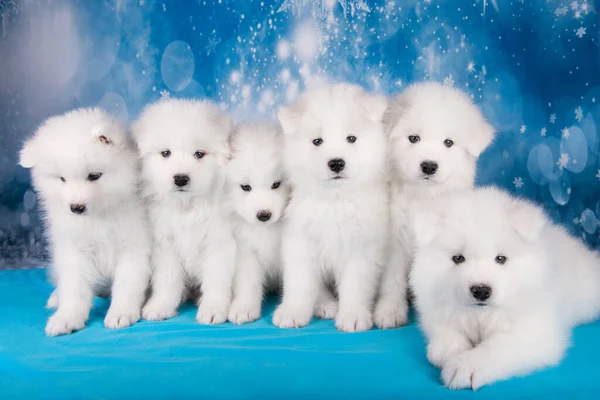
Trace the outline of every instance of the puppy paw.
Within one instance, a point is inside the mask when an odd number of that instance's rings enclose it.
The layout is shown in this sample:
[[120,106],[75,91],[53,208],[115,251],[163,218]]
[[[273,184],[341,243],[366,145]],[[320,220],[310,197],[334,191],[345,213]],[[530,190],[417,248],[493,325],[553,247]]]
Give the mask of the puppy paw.
[[231,322],[239,325],[257,320],[261,315],[261,306],[251,305],[242,302],[238,302],[234,301],[230,309],[228,319]]
[[335,299],[331,298],[331,299],[322,300],[317,303],[315,307],[314,314],[317,318],[322,319],[334,319],[337,313],[338,304]]
[[124,328],[130,326],[136,322],[140,319],[140,312],[137,310],[116,310],[111,307],[108,312],[104,320],[104,324],[106,328],[113,329],[117,329]]
[[408,306],[399,307],[385,302],[381,302],[377,304],[373,317],[375,324],[379,329],[393,329],[407,324],[408,320]]
[[75,331],[83,329],[85,326],[86,318],[77,316],[68,316],[56,314],[50,317],[45,328],[46,335],[51,337],[56,336],[69,334]]
[[442,378],[444,385],[450,389],[456,390],[465,389],[471,389],[476,390],[486,384],[483,379],[484,372],[480,366],[485,365],[485,359],[483,365],[480,361],[476,353],[470,352],[463,352],[450,357],[446,362],[442,370]]
[[448,359],[455,355],[463,352],[469,349],[470,345],[466,344],[466,340],[439,339],[431,341],[427,347],[427,357],[430,363],[438,368],[442,368]]
[[197,314],[196,319],[198,323],[208,325],[214,325],[223,323],[227,320],[228,312],[228,306],[225,304],[208,303],[204,301],[200,303]]
[[335,321],[335,325],[338,330],[345,332],[355,332],[366,331],[371,329],[373,325],[372,315],[370,311],[366,310],[351,310],[353,311],[338,312]]
[[58,296],[56,290],[54,290],[49,297],[46,304],[46,308],[49,309],[57,309],[58,307]]
[[162,305],[154,303],[149,303],[143,308],[142,313],[142,319],[149,321],[160,321],[171,318],[177,315],[177,310],[172,308],[166,307]]
[[311,308],[301,307],[281,304],[273,314],[273,324],[281,328],[299,328],[307,325],[310,323],[312,316]]

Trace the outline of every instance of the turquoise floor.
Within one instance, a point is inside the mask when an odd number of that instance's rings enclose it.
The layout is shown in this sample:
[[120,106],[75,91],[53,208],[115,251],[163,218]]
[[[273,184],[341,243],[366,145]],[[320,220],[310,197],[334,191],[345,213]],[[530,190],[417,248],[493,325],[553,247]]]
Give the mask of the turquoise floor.
[[295,330],[276,329],[270,322],[275,303],[271,300],[265,307],[263,319],[241,327],[228,324],[217,326],[202,326],[195,323],[193,306],[185,306],[181,315],[169,321],[157,323],[143,322],[125,330],[109,331],[101,324],[108,304],[99,298],[87,329],[65,337],[45,338],[43,327],[50,312],[44,309],[44,303],[51,290],[41,270],[0,271],[0,399],[62,399],[261,398],[337,398],[352,399],[421,398],[426,399],[459,398],[496,399],[517,398],[600,399],[600,322],[577,328],[569,355],[560,367],[486,387],[475,393],[469,391],[451,392],[440,385],[438,371],[427,363],[423,338],[414,324],[395,330],[348,334],[337,332],[331,321],[316,321],[306,328]]

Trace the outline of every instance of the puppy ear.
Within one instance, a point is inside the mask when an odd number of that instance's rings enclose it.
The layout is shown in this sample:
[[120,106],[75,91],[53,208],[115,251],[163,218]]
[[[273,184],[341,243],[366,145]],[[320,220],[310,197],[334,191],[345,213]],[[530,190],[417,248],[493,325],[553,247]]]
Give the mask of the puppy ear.
[[37,141],[35,137],[32,137],[25,142],[20,152],[19,157],[19,163],[22,167],[30,169],[34,167],[38,158],[36,155],[37,149]]
[[517,233],[524,239],[529,242],[533,242],[537,240],[541,234],[547,223],[547,217],[542,209],[526,201],[518,199],[513,199],[513,202],[510,206],[509,215],[511,224]]
[[366,110],[369,117],[373,122],[383,122],[384,115],[386,111],[388,104],[386,97],[381,95],[367,94],[363,101],[363,105]]
[[400,119],[409,111],[410,107],[410,102],[408,94],[400,94],[394,99],[388,102],[388,105],[383,117],[383,122],[385,126],[386,133],[391,137],[389,138],[394,138],[398,134],[392,134]]
[[277,116],[281,126],[283,134],[288,135],[296,133],[302,117],[302,113],[293,106],[289,106],[287,107],[281,107],[278,109]]
[[432,210],[420,209],[413,214],[410,219],[416,246],[421,247],[428,245],[437,237],[441,229],[442,217],[440,214]]
[[[481,114],[478,121],[474,125],[472,129],[474,130],[472,137],[469,138],[466,144],[466,149],[473,157],[477,158],[491,143],[494,137],[495,130],[484,118]],[[481,112],[478,109],[477,112]]]
[[125,128],[118,123],[113,123],[111,124],[102,124],[95,126],[92,130],[92,135],[98,142],[108,146],[114,146],[118,147],[122,145],[125,141]]

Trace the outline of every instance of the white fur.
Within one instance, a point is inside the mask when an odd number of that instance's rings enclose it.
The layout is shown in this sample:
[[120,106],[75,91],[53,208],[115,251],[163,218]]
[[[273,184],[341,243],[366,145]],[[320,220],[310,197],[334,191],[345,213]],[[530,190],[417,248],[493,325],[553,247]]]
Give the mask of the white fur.
[[[408,317],[407,281],[414,250],[412,234],[408,225],[408,218],[416,207],[422,202],[443,196],[454,191],[472,187],[474,183],[477,158],[493,139],[493,129],[485,120],[480,111],[463,91],[429,82],[416,84],[408,88],[390,103],[385,119],[386,127],[390,134],[390,156],[394,171],[391,184],[391,228],[388,263],[383,274],[379,296],[374,315],[375,324],[381,328],[393,328],[406,324]],[[429,177],[422,173],[420,166],[423,161],[435,161],[438,165],[438,171]],[[411,143],[408,138],[415,134],[421,139],[416,143]],[[449,148],[443,143],[449,138],[455,143]]]
[[[186,296],[186,287],[201,285],[202,294],[197,315],[198,323],[215,324],[225,322],[230,304],[236,249],[230,224],[223,207],[223,197],[226,160],[229,156],[228,140],[231,129],[230,119],[213,104],[207,101],[169,99],[148,106],[134,125],[133,131],[142,161],[143,192],[147,201],[154,240],[152,258],[152,294],[143,310],[143,318],[150,320],[161,320],[176,315],[178,306]],[[174,175],[188,175],[189,183],[181,189],[174,184]],[[197,150],[205,153],[201,159],[194,156]],[[166,158],[160,153],[170,150],[170,155]]]
[[[136,322],[139,318],[149,278],[150,268],[149,260],[150,246],[144,210],[138,196],[138,173],[135,148],[127,139],[124,128],[99,109],[80,109],[48,119],[25,144],[20,155],[20,165],[32,169],[33,185],[39,196],[44,210],[53,259],[50,276],[58,285],[48,302],[48,308],[58,308],[47,324],[46,333],[50,336],[66,334],[83,328],[88,319],[93,297],[107,282],[112,282],[112,302],[104,322],[108,328],[123,328]],[[75,214],[70,210],[73,203],[87,206],[83,214]],[[97,181],[88,181],[89,173],[103,173]]]
[[[513,198],[498,189],[483,188],[449,196],[416,214],[414,222],[417,251],[410,279],[422,328],[429,342],[427,352],[430,362],[441,368],[444,384],[453,389],[470,388],[475,389],[494,382],[560,363],[568,345],[571,326],[596,319],[600,313],[600,255],[591,251],[581,242],[548,221],[541,209],[526,201]],[[469,289],[479,283],[491,287],[491,297],[482,304],[473,297]],[[451,258],[460,253],[466,258],[463,263],[455,264]],[[508,258],[504,265],[494,261],[499,254]]]
[[[326,87],[303,94],[297,103],[289,107],[280,109],[278,115],[284,131],[284,162],[293,190],[292,199],[286,211],[282,251],[284,274],[284,294],[282,303],[273,316],[273,323],[280,327],[300,327],[309,323],[316,305],[320,303],[324,293],[324,281],[332,277],[337,286],[339,305],[335,319],[336,327],[343,331],[362,331],[372,328],[372,306],[381,268],[385,261],[385,241],[387,236],[388,198],[386,167],[386,140],[382,120],[387,105],[384,97],[367,94],[357,86],[341,84]],[[344,158],[346,165],[339,175],[342,179],[333,179],[335,175],[328,167],[328,161],[338,158]],[[321,138],[323,142],[319,147],[312,144],[315,138]],[[346,138],[353,135],[357,138],[356,143],[349,143]]]

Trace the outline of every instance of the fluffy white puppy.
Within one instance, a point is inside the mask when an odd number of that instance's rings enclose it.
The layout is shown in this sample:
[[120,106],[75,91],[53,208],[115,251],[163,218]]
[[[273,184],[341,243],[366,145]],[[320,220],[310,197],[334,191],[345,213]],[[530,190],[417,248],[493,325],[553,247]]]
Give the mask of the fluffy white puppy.
[[143,192],[147,201],[154,239],[152,257],[152,294],[143,310],[143,317],[148,320],[162,320],[176,315],[178,306],[187,296],[189,289],[200,285],[202,294],[197,315],[198,322],[206,324],[218,324],[226,320],[230,303],[236,248],[229,220],[224,212],[223,199],[225,176],[225,164],[229,154],[228,140],[232,127],[228,116],[219,110],[217,106],[207,101],[174,99],[168,99],[148,106],[132,127],[142,161]]
[[260,317],[264,286],[269,289],[279,287],[281,279],[280,249],[281,237],[281,219],[289,198],[289,187],[286,183],[283,168],[281,128],[276,124],[260,123],[239,126],[230,139],[232,158],[228,165],[228,176],[227,193],[234,233],[238,249],[234,282],[234,298],[229,314],[229,321],[239,324],[253,321]]
[[39,196],[44,213],[53,261],[49,275],[58,287],[48,301],[48,308],[58,308],[47,323],[46,332],[49,336],[67,334],[83,328],[88,319],[94,294],[112,283],[112,301],[104,322],[108,328],[123,328],[139,320],[150,273],[150,244],[144,210],[139,199],[137,158],[134,145],[127,140],[124,128],[99,109],[80,109],[47,119],[25,144],[20,154],[20,165],[32,169],[33,185]]
[[[302,327],[310,322],[316,304],[332,304],[321,300],[327,295],[323,285],[324,280],[331,278],[335,281],[339,298],[339,308],[335,317],[336,327],[343,331],[362,331],[372,328],[372,307],[381,268],[385,261],[385,245],[388,229],[388,188],[386,172],[386,140],[382,120],[387,104],[385,98],[364,92],[360,87],[346,84],[337,84],[304,93],[294,105],[279,110],[278,116],[284,131],[284,162],[293,190],[292,199],[287,209],[282,248],[284,275],[284,292],[282,304],[274,313],[273,322],[280,327]],[[316,313],[330,316],[336,312],[333,307]]]
[[573,325],[593,320],[600,315],[600,255],[591,251],[580,241],[572,237],[560,227],[549,222],[542,210],[527,201],[516,199],[497,189],[484,188],[448,196],[415,216],[414,225],[417,250],[410,279],[422,328],[429,342],[427,354],[431,363],[442,368],[442,377],[445,385],[452,389],[475,388],[559,363],[568,347],[570,330]]
[[385,118],[386,128],[390,135],[390,156],[394,171],[391,180],[391,212],[392,218],[388,262],[383,275],[374,317],[376,325],[381,328],[393,328],[406,324],[408,317],[407,282],[413,254],[413,241],[408,219],[414,208],[424,201],[437,198],[457,190],[473,187],[478,157],[493,139],[493,129],[486,121],[481,112],[472,102],[468,95],[456,89],[432,82],[416,84],[408,88],[390,103]]

